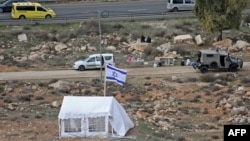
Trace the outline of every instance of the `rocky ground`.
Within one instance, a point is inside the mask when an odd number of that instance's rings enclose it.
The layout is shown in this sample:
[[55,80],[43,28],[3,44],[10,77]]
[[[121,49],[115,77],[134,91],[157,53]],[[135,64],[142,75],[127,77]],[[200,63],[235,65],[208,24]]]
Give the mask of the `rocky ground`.
[[[194,69],[194,73],[179,73],[160,75],[132,76],[127,78],[127,83],[123,86],[116,85],[112,83],[108,83],[107,94],[115,97],[124,107],[136,126],[135,128],[128,132],[128,136],[137,137],[133,140],[146,141],[170,140],[177,141],[223,141],[223,125],[228,124],[250,124],[250,114],[249,110],[250,106],[250,82],[249,69],[244,69],[236,73],[212,71],[207,74],[197,73]],[[96,140],[98,139],[59,139],[57,118],[62,100],[64,95],[95,96],[103,96],[103,87],[98,79],[82,78],[80,79],[62,79],[28,80],[1,81],[0,90],[0,135],[1,141],[55,141],[60,140],[65,141]],[[1,32],[0,61],[0,72],[39,70],[48,70],[71,69],[73,61],[80,58],[84,55],[98,52],[99,42],[96,30],[96,21],[94,22],[76,24],[78,28],[67,30],[63,31],[62,29],[66,29],[68,25],[61,25],[61,27],[40,27],[39,25],[19,27],[21,26],[8,27],[4,27]],[[159,22],[150,22],[139,24],[137,26],[151,33],[152,27],[157,27],[153,33],[152,40],[152,44],[135,42],[141,35],[140,31],[134,32],[134,29],[129,30],[124,28],[128,27],[124,22],[105,27],[121,31],[125,35],[114,34],[108,33],[103,36],[103,44],[106,52],[113,52],[117,54],[116,62],[118,67],[126,67],[126,56],[131,55],[137,57],[142,57],[153,62],[155,56],[174,52],[178,54],[186,55],[186,51],[204,49],[218,47],[238,56],[244,57],[244,60],[249,60],[250,47],[249,42],[248,33],[242,37],[233,32],[230,32],[232,39],[228,39],[212,44],[215,41],[206,35],[198,35],[194,36],[188,33],[200,31],[196,22],[194,25],[192,19],[187,22],[173,21],[162,22],[163,27],[169,27],[167,32],[165,28],[161,28]],[[136,65],[132,67],[140,67],[142,66]],[[148,72],[147,67],[143,71]],[[174,27],[178,29],[171,31]],[[112,140],[110,139],[99,139],[102,140]],[[13,37],[18,37],[12,41]],[[87,35],[81,35],[86,32]],[[133,21],[133,25],[137,24]]]
[[[125,86],[120,86],[108,83],[107,94],[115,97],[124,107],[136,126],[135,128],[128,132],[128,136],[136,137],[136,140],[195,140],[223,140],[223,125],[228,124],[250,124],[250,114],[249,112],[250,102],[249,98],[250,94],[250,83],[249,71],[242,70],[237,73],[219,72],[213,72],[203,75],[199,73],[189,74],[171,74],[163,76],[147,76],[129,77]],[[57,116],[59,112],[62,99],[64,95],[71,95],[92,96],[97,95],[101,96],[103,93],[102,87],[98,79],[90,79],[86,78],[83,80],[56,80],[58,79],[48,80],[16,81],[9,81],[1,82],[0,109],[1,114],[0,121],[1,128],[0,131],[1,140],[6,141],[22,141],[35,140],[39,141],[58,140],[70,140],[74,141],[87,140],[98,140],[96,139],[58,139],[58,125]],[[102,140],[111,140],[109,139],[99,139]]]

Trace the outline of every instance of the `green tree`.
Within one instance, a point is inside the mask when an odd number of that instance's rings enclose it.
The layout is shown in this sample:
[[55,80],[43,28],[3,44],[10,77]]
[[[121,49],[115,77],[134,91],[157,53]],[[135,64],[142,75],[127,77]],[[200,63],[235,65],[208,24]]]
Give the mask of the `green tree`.
[[194,11],[204,30],[209,32],[211,33],[218,32],[217,39],[218,40],[222,40],[222,31],[226,29],[239,29],[241,23],[242,15],[242,11],[246,9],[248,4],[247,0],[196,0],[196,3]]

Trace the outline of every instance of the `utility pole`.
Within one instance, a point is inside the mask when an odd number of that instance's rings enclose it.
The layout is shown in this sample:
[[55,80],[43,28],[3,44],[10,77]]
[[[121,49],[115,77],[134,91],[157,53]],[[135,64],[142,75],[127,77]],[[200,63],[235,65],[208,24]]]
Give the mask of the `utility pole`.
[[99,42],[100,56],[101,62],[100,66],[101,64],[100,71],[100,77],[101,85],[103,81],[102,80],[102,64],[105,64],[101,61],[105,61],[102,59],[102,40],[101,33],[102,35],[101,30],[101,14],[102,12],[101,11],[97,11],[98,15],[99,27]]

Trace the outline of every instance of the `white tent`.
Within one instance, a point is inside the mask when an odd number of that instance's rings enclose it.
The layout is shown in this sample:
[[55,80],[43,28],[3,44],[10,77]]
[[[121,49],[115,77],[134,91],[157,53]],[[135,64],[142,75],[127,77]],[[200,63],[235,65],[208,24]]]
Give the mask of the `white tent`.
[[119,136],[125,136],[125,135],[129,129],[134,127],[134,125],[124,109],[117,101],[114,97],[98,97],[72,96],[64,96],[61,108],[58,116],[59,124],[59,137],[63,138],[66,137],[103,137],[103,138],[107,137],[112,133],[113,135],[116,134]]

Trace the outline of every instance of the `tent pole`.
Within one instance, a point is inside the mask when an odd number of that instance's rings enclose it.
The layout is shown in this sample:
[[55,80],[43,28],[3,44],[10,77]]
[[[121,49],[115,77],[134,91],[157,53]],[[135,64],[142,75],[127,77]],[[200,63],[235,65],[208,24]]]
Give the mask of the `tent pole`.
[[[105,74],[104,81],[104,96],[106,96],[106,76]],[[105,63],[105,73],[106,75],[107,66]]]

